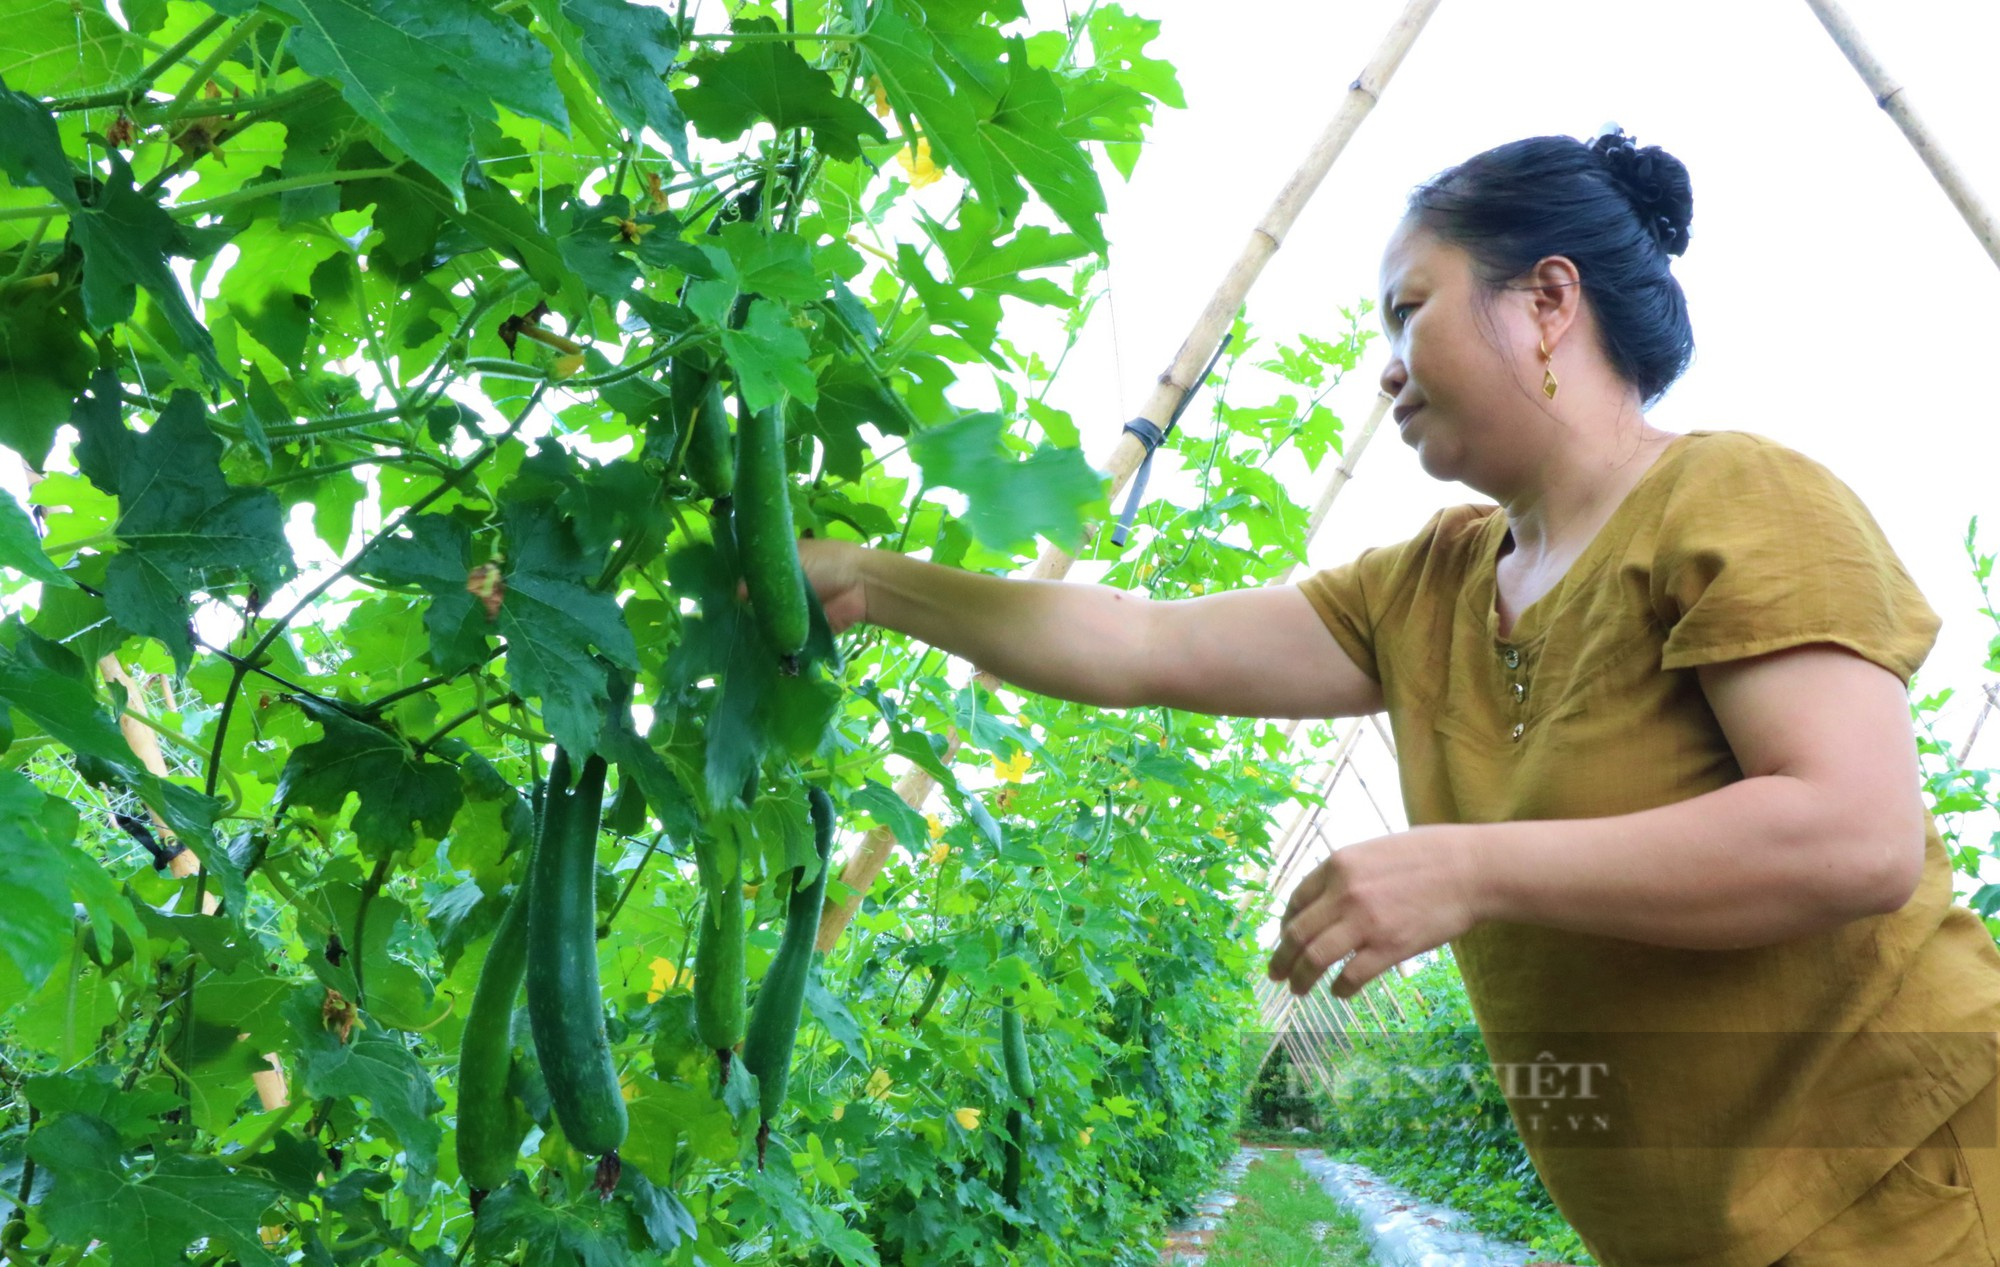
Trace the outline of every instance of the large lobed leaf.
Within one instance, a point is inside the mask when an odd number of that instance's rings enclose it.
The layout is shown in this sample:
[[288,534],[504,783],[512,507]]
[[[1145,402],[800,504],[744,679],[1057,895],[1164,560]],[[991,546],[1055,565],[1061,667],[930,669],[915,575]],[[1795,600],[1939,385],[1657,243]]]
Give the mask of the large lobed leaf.
[[[471,157],[473,124],[495,118],[495,103],[568,131],[568,119],[552,70],[551,53],[520,25],[475,0],[265,0],[269,5],[297,21],[287,48],[308,73],[337,82],[353,109],[440,180],[455,198],[462,197],[462,174]],[[248,12],[253,0],[214,0],[214,7],[230,13]]]
[[301,698],[298,703],[324,730],[324,738],[293,750],[279,778],[277,802],[300,805],[328,814],[337,814],[351,793],[360,799],[351,827],[364,852],[380,858],[414,845],[418,826],[433,839],[444,838],[463,800],[462,781],[457,768],[417,753],[399,737],[316,700]]
[[191,593],[247,578],[267,596],[293,572],[277,497],[268,490],[231,487],[220,468],[224,444],[208,427],[199,397],[177,391],[147,433],[133,433],[121,419],[115,378],[100,375],[91,394],[79,400],[73,421],[81,434],[76,456],[83,473],[100,488],[119,497],[120,512],[115,531],[123,548],[111,559],[106,576],[106,602],[115,620],[128,629],[161,640],[184,672],[194,653],[188,626]]
[[212,1159],[181,1154],[164,1154],[150,1173],[141,1176],[121,1161],[122,1146],[117,1131],[98,1118],[67,1112],[46,1123],[29,1139],[28,1154],[56,1176],[56,1184],[39,1209],[52,1234],[66,1244],[81,1246],[100,1240],[107,1246],[113,1267],[165,1267],[184,1263],[186,1249],[199,1239],[227,1248],[239,1262],[265,1267],[276,1262],[257,1237],[261,1217],[279,1195],[269,1183],[229,1169]]

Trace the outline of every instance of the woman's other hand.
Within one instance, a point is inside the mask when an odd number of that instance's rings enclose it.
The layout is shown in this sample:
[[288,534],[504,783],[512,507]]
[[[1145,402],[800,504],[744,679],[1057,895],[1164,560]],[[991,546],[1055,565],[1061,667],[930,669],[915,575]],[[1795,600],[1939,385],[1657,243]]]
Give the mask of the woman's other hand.
[[1287,982],[1294,995],[1305,995],[1329,969],[1352,956],[1330,988],[1338,997],[1352,998],[1366,983],[1403,960],[1440,946],[1469,930],[1476,921],[1473,870],[1466,855],[1467,836],[1454,825],[1436,823],[1342,847],[1303,880],[1290,897],[1268,971],[1271,980]]

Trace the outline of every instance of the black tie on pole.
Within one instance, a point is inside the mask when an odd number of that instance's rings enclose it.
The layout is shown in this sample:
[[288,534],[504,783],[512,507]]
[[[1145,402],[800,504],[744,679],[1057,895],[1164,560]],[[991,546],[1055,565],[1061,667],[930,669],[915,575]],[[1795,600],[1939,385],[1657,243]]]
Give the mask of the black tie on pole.
[[1145,455],[1134,476],[1124,508],[1113,531],[1112,540],[1114,546],[1123,547],[1126,543],[1146,488],[1155,451],[1173,431],[1180,417],[1205,384],[1222,355],[1233,339],[1233,333],[1225,335],[1209,362],[1174,410],[1164,430],[1142,416],[1125,424],[1123,431],[1135,435],[1145,447]]

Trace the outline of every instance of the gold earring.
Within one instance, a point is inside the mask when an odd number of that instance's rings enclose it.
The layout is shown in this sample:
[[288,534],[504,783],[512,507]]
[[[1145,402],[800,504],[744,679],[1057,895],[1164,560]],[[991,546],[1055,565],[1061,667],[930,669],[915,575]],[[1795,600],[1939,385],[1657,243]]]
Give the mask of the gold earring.
[[1545,364],[1545,371],[1542,387],[1545,397],[1551,400],[1555,399],[1559,389],[1559,383],[1552,369],[1552,355],[1546,347],[1545,340],[1540,340],[1540,352]]

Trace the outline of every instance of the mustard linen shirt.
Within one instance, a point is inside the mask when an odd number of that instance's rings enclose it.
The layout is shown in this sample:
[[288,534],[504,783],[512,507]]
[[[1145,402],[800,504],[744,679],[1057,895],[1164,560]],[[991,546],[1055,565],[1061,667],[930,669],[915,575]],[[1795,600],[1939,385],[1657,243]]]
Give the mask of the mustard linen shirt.
[[[1978,917],[1953,903],[1949,861],[1927,816],[1925,867],[1917,893],[1901,910],[1791,941],[1739,950],[1689,950],[1521,924],[1485,922],[1452,943],[1480,1029],[1531,1157],[1556,1203],[1605,1267],[1766,1267],[1861,1194],[1995,1076],[1995,1033],[2000,1030],[2000,955]],[[1857,496],[1819,463],[1760,435],[1694,430],[1672,440],[1555,588],[1526,609],[1503,640],[1495,608],[1496,564],[1508,523],[1497,505],[1460,505],[1440,511],[1417,536],[1308,577],[1300,586],[1343,649],[1382,687],[1398,748],[1402,790],[1412,825],[1619,816],[1695,797],[1744,777],[1693,669],[1815,642],[1839,644],[1908,680],[1930,651],[1940,623]]]

